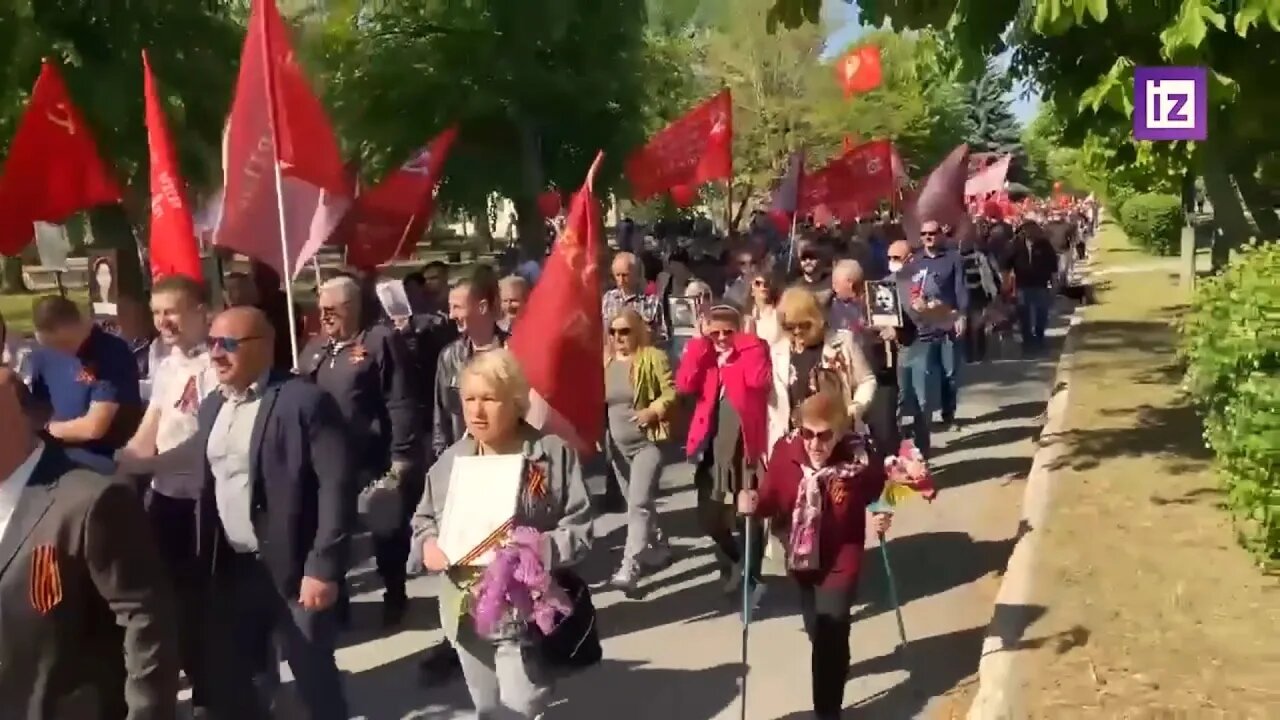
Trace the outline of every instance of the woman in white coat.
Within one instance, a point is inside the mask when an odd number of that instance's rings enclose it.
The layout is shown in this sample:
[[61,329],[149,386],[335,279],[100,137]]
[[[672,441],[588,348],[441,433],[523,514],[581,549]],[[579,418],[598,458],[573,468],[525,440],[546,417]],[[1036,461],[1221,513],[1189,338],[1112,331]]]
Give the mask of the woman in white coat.
[[796,407],[817,390],[819,371],[826,371],[838,378],[849,416],[856,422],[856,432],[866,432],[861,419],[875,393],[876,385],[875,377],[859,343],[849,331],[830,328],[818,299],[810,290],[794,286],[783,293],[776,307],[782,337],[771,345],[772,381],[768,412],[768,447],[772,448],[777,441],[792,429],[792,420]]

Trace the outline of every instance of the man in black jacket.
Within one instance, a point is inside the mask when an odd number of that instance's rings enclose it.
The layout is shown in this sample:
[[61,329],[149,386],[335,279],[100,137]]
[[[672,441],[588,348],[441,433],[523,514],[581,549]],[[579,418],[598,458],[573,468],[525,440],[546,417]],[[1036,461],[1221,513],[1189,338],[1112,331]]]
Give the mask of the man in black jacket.
[[359,487],[366,487],[388,474],[400,495],[401,518],[397,528],[371,527],[377,571],[384,583],[383,622],[388,626],[400,623],[407,605],[405,569],[408,551],[409,517],[421,496],[425,471],[419,427],[417,400],[409,370],[412,363],[403,339],[391,329],[381,324],[366,324],[369,316],[365,294],[355,280],[340,276],[323,283],[318,294],[321,332],[309,342],[300,357],[301,375],[309,378],[335,398],[347,425]]
[[1057,279],[1059,263],[1057,253],[1041,227],[1033,222],[1027,222],[1020,227],[1016,237],[1010,246],[1004,262],[1005,269],[1014,273],[1020,329],[1024,351],[1033,352],[1043,347],[1049,315],[1053,300],[1053,288]]
[[334,398],[306,379],[272,370],[274,332],[263,312],[243,306],[225,311],[214,320],[207,341],[220,388],[201,405],[197,433],[192,439],[205,479],[198,510],[198,555],[212,569],[209,644],[211,649],[209,715],[230,720],[265,720],[271,716],[276,677],[276,650],[290,664],[302,702],[313,720],[345,720],[349,717],[341,678],[333,656],[339,626],[333,607],[349,565],[350,532],[354,521],[355,477],[347,425]]

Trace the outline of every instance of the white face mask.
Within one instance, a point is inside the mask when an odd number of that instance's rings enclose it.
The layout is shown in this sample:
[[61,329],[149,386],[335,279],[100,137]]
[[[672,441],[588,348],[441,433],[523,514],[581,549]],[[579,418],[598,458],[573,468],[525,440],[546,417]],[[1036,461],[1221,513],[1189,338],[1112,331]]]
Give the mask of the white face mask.
[[888,268],[891,273],[895,274],[899,272],[903,269],[904,265],[902,261],[892,260],[888,262]]

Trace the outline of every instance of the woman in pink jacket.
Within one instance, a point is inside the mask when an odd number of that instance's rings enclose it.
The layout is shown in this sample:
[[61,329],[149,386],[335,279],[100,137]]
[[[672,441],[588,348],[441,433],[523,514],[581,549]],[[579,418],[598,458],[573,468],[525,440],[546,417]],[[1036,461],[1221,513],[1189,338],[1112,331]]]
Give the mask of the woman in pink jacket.
[[[725,593],[734,593],[740,586],[743,552],[741,540],[734,535],[739,521],[734,511],[737,494],[744,489],[754,489],[767,447],[767,405],[771,381],[769,349],[763,340],[742,329],[742,314],[730,305],[713,305],[700,321],[701,335],[690,341],[683,353],[675,382],[679,392],[695,396],[697,401],[690,424],[686,451],[694,463],[699,517],[705,533],[715,542]],[[746,558],[754,597],[758,597],[764,586],[757,581],[764,548],[764,530],[757,524],[753,530],[751,558]]]

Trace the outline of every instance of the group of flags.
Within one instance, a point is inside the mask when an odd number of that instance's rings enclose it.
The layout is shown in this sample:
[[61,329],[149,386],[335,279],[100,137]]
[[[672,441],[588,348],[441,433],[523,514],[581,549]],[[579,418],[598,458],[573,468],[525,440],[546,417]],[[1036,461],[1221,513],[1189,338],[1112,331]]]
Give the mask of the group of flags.
[[[449,128],[375,186],[362,194],[343,161],[335,132],[294,53],[285,24],[273,0],[254,0],[223,144],[224,185],[212,245],[247,255],[291,279],[327,240],[341,240],[352,265],[375,268],[406,252],[407,239],[425,230],[434,209],[434,192],[457,129]],[[120,186],[101,156],[54,63],[46,60],[11,144],[0,180],[0,253],[16,255],[33,239],[33,223],[61,223],[77,212],[122,201]],[[152,278],[181,273],[203,281],[200,251],[190,206],[149,58],[144,51],[142,61],[150,163],[150,228],[148,244]]]

